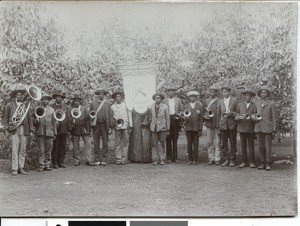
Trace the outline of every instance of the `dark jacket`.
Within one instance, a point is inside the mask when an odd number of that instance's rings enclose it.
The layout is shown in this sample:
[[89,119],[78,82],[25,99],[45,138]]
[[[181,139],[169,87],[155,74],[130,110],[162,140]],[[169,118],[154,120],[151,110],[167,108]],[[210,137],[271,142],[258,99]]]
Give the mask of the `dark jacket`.
[[260,132],[265,133],[269,133],[276,132],[277,128],[277,112],[275,107],[275,103],[273,101],[269,100],[266,101],[264,106],[262,106],[262,103],[260,99],[259,101],[255,102],[256,110],[256,112],[262,116],[262,119],[259,121],[255,122],[255,126],[254,130],[256,133]]
[[229,105],[230,107],[230,113],[229,117],[224,117],[224,115],[223,115],[226,111],[225,103],[223,98],[219,100],[218,109],[217,124],[217,128],[218,126],[219,130],[236,129],[237,125],[236,121],[235,120],[236,111],[238,103],[236,98],[230,97]]
[[[82,106],[80,107],[81,115],[80,117],[76,119],[72,119],[72,127],[71,134],[77,136],[85,135],[90,133],[90,124],[89,111],[87,107],[86,106]],[[71,109],[72,110],[74,107],[71,108]]]
[[[183,111],[183,107],[182,100],[180,98],[176,97],[174,97],[175,109],[175,115],[177,115],[181,112]],[[169,108],[169,103],[168,99],[170,98],[167,98],[163,100],[162,103],[166,104]]]
[[155,103],[151,106],[150,111],[150,119],[149,117],[150,125],[150,130],[153,132],[167,131],[170,130],[170,121],[169,110],[167,105],[162,103],[159,105],[158,114],[156,114],[155,107],[156,104]]
[[241,133],[254,133],[254,122],[251,117],[251,115],[255,113],[256,109],[255,104],[251,101],[249,106],[248,109],[247,109],[245,101],[243,101],[238,104],[236,113],[239,114],[249,114],[250,118],[251,119],[243,119],[238,121],[237,124],[237,131]]
[[[98,112],[97,117],[97,123],[105,123],[107,128],[107,132],[113,125],[112,114],[111,110],[111,106],[108,101],[102,100],[105,101],[100,111]],[[90,111],[97,111],[98,107],[100,106],[100,102],[96,99],[90,105]]]
[[202,131],[203,123],[203,116],[204,110],[202,105],[200,102],[196,101],[195,103],[195,107],[193,109],[190,105],[190,103],[185,104],[184,109],[188,109],[191,111],[191,115],[188,118],[186,122],[186,131]]
[[66,115],[65,119],[62,121],[57,123],[57,135],[63,134],[67,134],[70,130],[71,132],[71,118],[70,109],[66,104],[62,103],[61,105],[56,105],[58,104],[54,103],[50,105],[54,110],[55,112],[58,109],[60,109],[64,111]]
[[[217,124],[217,120],[218,106],[219,99],[218,99],[214,102],[208,107],[208,110],[212,110],[214,114],[215,115],[211,118],[207,120],[208,119],[204,119],[205,125],[207,127],[212,128],[216,128]],[[207,109],[207,107],[211,101],[212,99],[213,98],[209,98],[204,101],[204,107],[206,107]],[[208,115],[208,113],[205,109],[203,113]]]
[[55,137],[57,134],[57,123],[54,117],[54,110],[51,106],[47,105],[45,109],[45,117],[42,118],[37,120],[37,126],[36,135],[38,136]]
[[[4,125],[4,130],[8,129],[13,116],[17,108],[17,104],[16,101],[11,101],[13,102],[8,103],[5,108]],[[31,111],[30,108],[26,116],[21,124],[22,125],[24,126],[24,135],[27,136],[29,135],[32,130],[33,132],[33,124]],[[9,133],[14,134],[15,134],[16,130],[14,130]]]

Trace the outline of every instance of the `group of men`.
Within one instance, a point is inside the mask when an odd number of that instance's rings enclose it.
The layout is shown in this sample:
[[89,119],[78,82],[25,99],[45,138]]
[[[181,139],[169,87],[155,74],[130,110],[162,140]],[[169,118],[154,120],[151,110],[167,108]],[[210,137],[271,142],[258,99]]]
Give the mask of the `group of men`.
[[[260,159],[259,169],[271,170],[272,164],[271,154],[272,139],[275,135],[277,127],[277,116],[274,102],[268,99],[271,94],[269,87],[262,86],[257,93],[259,100],[253,103],[253,98],[256,94],[251,90],[243,90],[244,100],[238,103],[237,99],[230,95],[231,91],[230,87],[223,87],[219,90],[211,87],[209,91],[210,96],[202,102],[199,101],[199,94],[196,90],[187,93],[189,101],[184,105],[182,100],[176,96],[176,87],[166,87],[166,97],[161,93],[155,93],[151,98],[155,101],[150,108],[150,116],[147,121],[147,125],[151,132],[151,153],[153,165],[164,165],[165,161],[179,163],[177,142],[182,124],[185,129],[187,140],[188,165],[198,165],[199,138],[205,124],[207,135],[208,165],[235,166],[237,132],[240,132],[242,163],[238,166],[242,168],[248,165],[255,169],[254,141],[257,137]],[[72,98],[72,105],[68,106],[64,102],[65,95],[60,91],[54,92],[51,96],[45,93],[42,94],[40,107],[45,111],[43,117],[38,117],[33,113],[28,112],[21,124],[14,130],[9,129],[12,118],[17,108],[22,102],[22,98],[26,91],[20,88],[11,93],[12,101],[6,106],[5,117],[5,134],[11,133],[12,139],[12,175],[27,174],[24,170],[27,136],[33,136],[34,130],[38,139],[39,148],[38,157],[39,164],[38,171],[49,171],[58,168],[65,168],[66,145],[68,133],[72,135],[74,166],[81,164],[79,142],[82,137],[84,144],[85,162],[87,166],[107,165],[108,143],[108,137],[114,130],[115,138],[115,156],[117,165],[125,165],[128,161],[129,134],[133,126],[132,113],[126,106],[124,99],[124,91],[118,90],[112,94],[113,104],[106,100],[107,91],[101,88],[95,92],[96,99],[88,107],[82,105],[82,96],[75,94]],[[58,119],[55,115],[58,109],[64,113],[62,119]],[[77,117],[72,113],[75,108],[81,114]],[[91,144],[91,134],[94,142],[94,153]],[[49,105],[50,99],[54,99],[54,103]],[[100,137],[102,141],[102,148],[100,148]],[[221,164],[221,156],[225,162]],[[222,98],[218,97],[221,90]],[[93,154],[98,155],[97,161]]]

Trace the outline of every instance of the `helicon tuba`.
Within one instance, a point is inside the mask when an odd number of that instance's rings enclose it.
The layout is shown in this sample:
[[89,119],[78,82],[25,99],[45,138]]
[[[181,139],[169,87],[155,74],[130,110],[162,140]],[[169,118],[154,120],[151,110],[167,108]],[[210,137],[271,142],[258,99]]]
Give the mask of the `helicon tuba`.
[[12,131],[14,130],[22,123],[26,116],[28,112],[30,107],[30,98],[32,99],[35,100],[40,100],[42,95],[41,90],[41,89],[34,85],[31,85],[27,87],[26,92],[27,90],[27,95],[24,97],[31,97],[29,98],[26,98],[25,103],[23,102],[19,105],[15,111],[9,124],[9,126],[8,131]]

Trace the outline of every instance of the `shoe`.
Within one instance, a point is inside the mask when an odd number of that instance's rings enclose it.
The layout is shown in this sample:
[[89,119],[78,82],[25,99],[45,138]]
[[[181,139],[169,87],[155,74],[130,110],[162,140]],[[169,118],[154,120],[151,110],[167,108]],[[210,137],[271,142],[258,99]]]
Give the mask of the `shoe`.
[[266,168],[266,166],[265,165],[261,165],[257,167],[259,168],[257,169],[261,170]]
[[164,161],[162,161],[161,160],[160,165],[165,165]]
[[235,164],[234,160],[230,160],[230,164],[229,165],[230,167],[234,167],[235,165]]
[[80,165],[80,162],[76,162],[75,164],[74,162],[74,166],[76,166]]
[[57,164],[54,164],[53,167],[54,169],[58,169],[59,168]]
[[220,165],[220,162],[219,161],[215,161],[215,165]]
[[192,165],[194,163],[192,161],[188,161],[188,165]]
[[151,164],[154,166],[155,166],[159,163],[156,161]]
[[98,164],[96,163],[90,162],[86,162],[86,165],[89,166],[98,166]]
[[101,162],[101,165],[106,166],[107,166],[107,163],[105,162]]
[[61,168],[66,168],[66,165],[62,163],[62,164],[57,165]]
[[48,171],[52,171],[52,169],[49,165],[49,167],[45,167],[45,170]]
[[38,172],[40,172],[44,171],[44,167],[39,167],[38,170]]
[[21,168],[20,170],[19,168],[19,174],[27,175],[25,174],[28,174],[24,171],[25,170]]
[[120,165],[122,163],[120,162],[116,162],[116,165]]
[[199,163],[197,161],[192,161],[194,162],[191,164],[196,165]]
[[18,171],[16,170],[12,170],[12,174],[13,176],[18,175]]
[[223,164],[221,164],[222,167],[227,166],[229,166],[230,163],[228,158]]
[[254,163],[250,163],[250,168],[255,168],[256,167]]
[[214,164],[214,161],[210,160],[208,163],[208,165],[210,165]]
[[269,171],[273,168],[269,165],[267,165],[266,168],[267,171]]
[[176,159],[178,160],[175,160],[175,163],[180,163],[180,160]]
[[121,165],[126,165],[126,162],[121,162]]
[[167,163],[171,163],[172,161],[171,160],[167,160]]
[[244,162],[240,164],[239,167],[240,168],[244,168],[246,165]]

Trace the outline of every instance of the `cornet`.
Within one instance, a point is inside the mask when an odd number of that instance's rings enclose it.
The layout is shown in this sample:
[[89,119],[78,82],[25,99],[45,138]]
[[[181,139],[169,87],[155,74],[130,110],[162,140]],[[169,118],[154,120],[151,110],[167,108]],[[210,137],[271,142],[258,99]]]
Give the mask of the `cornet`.
[[235,118],[236,120],[240,120],[244,119],[249,120],[250,119],[250,115],[247,113],[245,114],[236,114]]
[[257,114],[252,114],[251,117],[254,121],[259,121],[263,118],[262,117],[260,114],[256,113]]
[[36,108],[34,113],[35,113],[36,118],[40,119],[44,117],[45,117],[46,112],[45,108],[41,107],[38,107]]
[[230,111],[230,106],[231,108],[230,104],[227,111],[223,113],[223,116],[226,118],[228,118],[228,115]]
[[64,120],[66,116],[65,112],[63,110],[59,109],[57,109],[54,113],[54,118],[59,122],[64,121]]
[[77,108],[73,108],[71,111],[71,116],[75,119],[82,117],[81,116],[81,110]]
[[213,111],[208,109],[208,108],[205,107],[205,109],[208,113],[208,117],[210,118],[214,117],[214,112]]
[[191,111],[188,109],[187,109],[183,111],[183,117],[184,115],[187,119],[191,114]]
[[114,122],[114,126],[115,124],[116,129],[121,129],[121,128],[124,124],[124,120],[120,118],[119,119],[115,119]]

